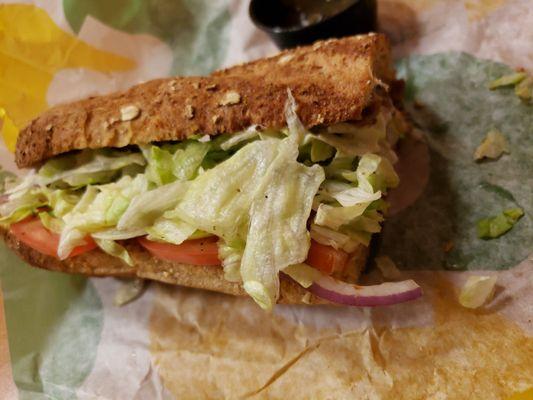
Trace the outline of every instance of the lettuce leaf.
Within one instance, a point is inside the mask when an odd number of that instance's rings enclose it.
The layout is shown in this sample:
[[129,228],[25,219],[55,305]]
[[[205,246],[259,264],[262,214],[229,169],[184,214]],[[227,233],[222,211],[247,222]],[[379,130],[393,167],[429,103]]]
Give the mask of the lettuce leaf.
[[142,236],[146,235],[146,230],[141,228],[139,229],[129,229],[121,230],[114,228],[106,228],[92,233],[91,236],[94,238],[109,240],[124,240]]
[[490,82],[488,86],[490,90],[494,90],[494,89],[506,86],[513,86],[519,83],[527,77],[527,74],[524,72],[516,72],[506,75],[502,76]]
[[523,210],[520,208],[512,208],[503,211],[503,212],[495,216],[484,218],[477,222],[477,233],[479,238],[486,239],[493,239],[501,236],[513,228],[513,227],[524,214]]
[[64,228],[64,224],[62,220],[58,218],[54,218],[49,212],[40,212],[38,215],[39,218],[44,227],[51,231],[55,233],[60,234]]
[[322,226],[328,227],[334,230],[338,230],[342,226],[350,223],[357,217],[363,214],[363,213],[371,202],[364,202],[352,206],[344,207],[331,206],[326,204],[320,204],[315,217],[315,223]]
[[325,245],[330,246],[336,249],[342,249],[348,253],[352,253],[360,245],[360,241],[354,239],[348,235],[338,231],[321,226],[313,223],[310,228],[310,234],[312,239],[321,244]]
[[133,198],[127,209],[121,217],[117,224],[117,229],[122,230],[145,228],[153,224],[156,219],[162,216],[164,212],[176,206],[181,199],[185,194],[189,186],[189,182],[177,181],[142,193]]
[[142,155],[138,153],[105,149],[101,150],[85,150],[79,153],[72,153],[55,157],[46,162],[38,171],[38,185],[45,185],[62,180],[74,187],[104,182],[108,182],[115,174],[119,170],[125,167],[133,164],[141,166],[145,166],[145,161]]
[[48,205],[52,210],[53,216],[57,217],[61,217],[63,216],[73,209],[74,206],[80,201],[81,195],[79,192],[71,190],[67,190],[42,188],[43,193],[47,199]]
[[473,309],[480,307],[493,297],[497,280],[497,275],[487,276],[472,275],[467,280],[461,290],[459,297],[459,301],[462,306]]
[[182,220],[199,229],[231,241],[238,236],[243,236],[243,232],[248,220],[248,212],[253,198],[268,168],[275,158],[280,144],[280,140],[270,139],[250,143],[246,145],[230,158],[205,172],[192,181],[188,190],[176,208],[166,214],[166,218],[176,218]]
[[324,177],[324,170],[318,165],[307,167],[297,162],[298,150],[298,136],[293,134],[281,142],[279,153],[270,168],[254,198],[250,211],[250,223],[241,268],[241,273],[244,289],[264,310],[271,310],[279,295],[279,272],[290,265],[300,263],[306,259],[310,244],[310,239],[306,224],[310,214],[313,199]]
[[0,225],[6,226],[18,222],[31,215],[40,207],[47,205],[48,201],[42,190],[39,188],[35,187],[9,195],[8,201],[0,205]]
[[145,172],[148,180],[159,186],[165,185],[172,182],[176,179],[173,173],[173,169],[174,165],[173,160],[173,154],[169,151],[165,150],[158,146],[150,145],[147,151],[145,147],[141,147],[144,155],[148,161],[148,165]]
[[390,187],[394,187],[399,183],[399,179],[392,166],[386,158],[373,154],[365,154],[360,159],[355,173],[357,186],[335,181],[326,181],[319,192],[336,200],[341,206],[323,203],[318,206],[315,218],[315,224],[337,230],[346,225],[351,225],[344,232],[359,241],[365,243],[369,241],[369,233],[379,232],[381,228],[379,223],[383,219],[377,212],[363,216],[364,211],[372,204],[381,199],[382,193]]
[[96,232],[106,228],[115,227],[123,213],[126,211],[133,197],[147,190],[147,182],[146,178],[142,173],[133,178],[128,176],[124,176],[117,182],[99,186],[88,186],[83,196],[73,209],[62,217],[65,224],[65,228],[61,234],[58,252],[59,257],[63,259],[67,257],[72,249],[81,243],[86,234]]
[[306,264],[302,263],[289,266],[282,271],[289,276],[304,288],[308,288],[321,276],[321,272],[317,269],[313,268]]
[[182,243],[189,238],[196,231],[196,227],[178,219],[171,219],[163,217],[157,219],[151,227],[147,228],[148,238],[149,240],[160,241],[175,244],[177,245]]
[[259,131],[257,125],[252,125],[247,129],[241,132],[236,133],[231,135],[225,140],[220,144],[220,148],[225,151],[226,151],[244,142],[255,138],[259,136]]
[[100,249],[106,253],[112,256],[117,257],[124,261],[127,265],[131,266],[135,265],[129,254],[127,250],[116,242],[112,240],[95,238],[93,235],[93,238]]
[[345,207],[367,202],[371,202],[380,198],[381,198],[381,191],[374,192],[376,193],[366,191],[361,188],[339,182],[327,180],[324,184],[321,190],[321,193],[325,193]]
[[193,141],[186,144],[185,149],[178,149],[173,156],[173,169],[172,171],[177,180],[188,180],[193,179],[196,175],[199,167],[202,163],[204,158],[210,149],[211,144],[207,143],[197,142]]
[[97,192],[92,201],[86,208],[82,209],[78,205],[70,212],[65,215],[64,219],[67,226],[79,228],[87,232],[93,232],[108,227],[116,226],[120,218],[127,209],[132,199],[137,195],[146,191],[147,187],[147,183],[146,178],[142,175],[138,175],[133,179],[127,175],[114,183],[94,187]]
[[334,156],[335,152],[335,148],[326,143],[319,140],[311,140],[310,158],[312,162],[318,162],[327,160]]
[[382,145],[386,138],[387,130],[387,125],[390,119],[390,113],[381,112],[377,117],[375,125],[366,125],[360,126],[348,123],[340,123],[332,125],[326,128],[326,131],[318,134],[317,138],[335,148],[342,154],[346,156],[363,156],[368,153],[376,153],[380,152]]
[[209,142],[201,142],[189,140],[175,145],[168,145],[158,146],[154,145],[148,146],[140,146],[141,150],[148,163],[146,173],[148,180],[159,186],[165,185],[173,182],[176,180],[188,180],[195,177],[200,166],[211,147]]
[[287,89],[287,100],[284,109],[285,117],[287,124],[287,129],[292,141],[293,141],[299,145],[303,142],[304,138],[310,134],[305,127],[299,118],[296,111],[298,107],[290,89]]
[[218,249],[219,257],[222,261],[222,265],[224,269],[224,278],[231,282],[240,282],[241,280],[240,268],[245,245],[245,241],[238,239],[228,243],[223,240],[218,240]]

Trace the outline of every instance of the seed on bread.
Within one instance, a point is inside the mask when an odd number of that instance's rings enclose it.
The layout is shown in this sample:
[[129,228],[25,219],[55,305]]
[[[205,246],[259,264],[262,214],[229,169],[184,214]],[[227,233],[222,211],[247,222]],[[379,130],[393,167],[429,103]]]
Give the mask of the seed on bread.
[[129,121],[134,119],[140,114],[140,110],[137,106],[133,105],[129,105],[121,107],[120,112],[121,116],[120,120],[124,122]]
[[191,105],[186,105],[185,110],[185,117],[189,119],[195,118],[194,117],[194,111],[195,111],[193,106]]
[[219,103],[219,105],[223,106],[230,105],[234,105],[240,103],[241,99],[241,97],[239,93],[235,91],[227,91],[223,96]]

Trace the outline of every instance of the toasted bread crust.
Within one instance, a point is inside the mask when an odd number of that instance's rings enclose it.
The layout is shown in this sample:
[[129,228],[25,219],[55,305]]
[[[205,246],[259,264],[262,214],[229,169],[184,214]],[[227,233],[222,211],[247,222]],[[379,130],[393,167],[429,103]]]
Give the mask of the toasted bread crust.
[[[223,268],[214,266],[198,266],[167,261],[155,258],[134,241],[127,242],[126,246],[134,262],[134,266],[130,267],[118,258],[109,255],[97,249],[62,261],[56,258],[42,254],[21,242],[7,230],[0,228],[0,235],[8,246],[21,258],[33,266],[54,271],[79,274],[89,276],[97,276],[135,277],[162,282],[170,284],[208,290],[239,296],[248,296],[240,283],[233,283],[224,279]],[[331,304],[311,294],[299,285],[293,281],[282,277],[278,303],[291,304]],[[367,247],[360,246],[354,263],[357,276],[365,265],[367,254]]]
[[16,148],[16,163],[21,168],[35,165],[55,155],[78,149],[116,147],[162,141],[181,140],[198,133],[211,135],[236,132],[255,124],[266,127],[279,128],[285,125],[284,107],[289,87],[298,105],[298,114],[306,127],[310,128],[318,125],[360,120],[365,109],[378,101],[376,87],[394,80],[394,73],[391,67],[388,41],[383,35],[371,34],[321,42],[314,45],[283,52],[276,56],[259,60],[217,72],[208,77],[193,77],[158,79],[135,86],[124,92],[91,98],[51,108],[33,121],[20,132]]

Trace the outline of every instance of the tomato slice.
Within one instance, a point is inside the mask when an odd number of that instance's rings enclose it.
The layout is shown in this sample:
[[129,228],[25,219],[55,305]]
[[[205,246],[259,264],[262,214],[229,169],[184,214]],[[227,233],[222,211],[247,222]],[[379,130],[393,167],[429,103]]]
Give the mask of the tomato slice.
[[139,243],[153,255],[158,258],[187,264],[196,265],[221,266],[222,264],[218,256],[218,246],[217,244],[218,238],[215,236],[198,239],[188,240],[178,245],[167,243],[162,243],[148,240],[144,237],[138,239]]
[[[59,243],[60,237],[59,235],[46,229],[42,224],[39,218],[31,217],[10,226],[10,232],[20,241],[37,251],[43,254],[58,258],[57,251]],[[88,236],[85,240],[86,244],[77,247],[73,249],[69,256],[72,257],[94,249],[97,245],[92,238]]]
[[[139,243],[154,256],[161,259],[194,265],[220,266],[222,264],[218,256],[218,238],[214,236],[205,238],[188,240],[179,245],[151,241],[144,237],[138,239]],[[337,250],[332,247],[323,245],[312,240],[306,263],[329,275],[344,268],[349,257],[348,253],[341,250]]]
[[345,266],[349,258],[349,254],[341,250],[337,250],[330,246],[324,245],[312,240],[306,263],[326,274],[330,275],[336,271],[341,271]]

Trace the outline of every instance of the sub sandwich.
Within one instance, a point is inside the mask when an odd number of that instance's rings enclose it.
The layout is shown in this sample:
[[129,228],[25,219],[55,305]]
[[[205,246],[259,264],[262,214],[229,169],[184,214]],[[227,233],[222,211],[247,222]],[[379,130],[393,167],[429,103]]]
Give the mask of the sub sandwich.
[[276,303],[311,304],[331,303],[360,306],[388,305],[420,297],[421,289],[411,280],[368,286],[356,285],[367,258],[371,237],[380,231],[387,209],[386,192],[397,185],[395,143],[409,131],[409,125],[401,113],[387,39],[382,35],[373,34],[326,41],[220,71],[206,77],[182,77],[153,80],[119,93],[91,98],[50,108],[19,133],[14,160],[19,168],[30,168],[29,174],[6,190],[0,205],[0,228],[6,244],[31,265],[51,270],[93,276],[135,277],[237,295],[249,295],[263,309],[270,310]]

